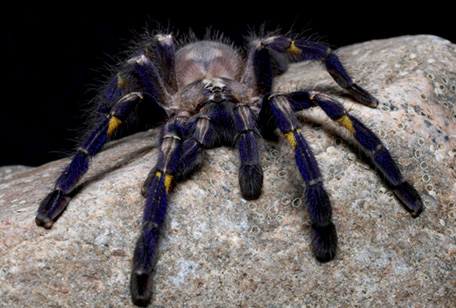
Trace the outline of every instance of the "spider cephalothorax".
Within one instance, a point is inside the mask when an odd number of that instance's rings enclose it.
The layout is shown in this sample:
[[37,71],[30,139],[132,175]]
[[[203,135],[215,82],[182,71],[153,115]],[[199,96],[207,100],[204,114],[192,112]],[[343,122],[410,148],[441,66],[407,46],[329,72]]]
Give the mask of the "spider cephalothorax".
[[53,190],[41,203],[35,220],[38,225],[49,229],[63,211],[76,190],[76,186],[88,168],[90,158],[97,153],[118,127],[136,113],[137,107],[148,104],[150,113],[138,115],[161,127],[159,158],[146,180],[142,190],[145,197],[145,207],[141,234],[136,244],[131,279],[131,291],[134,304],[145,305],[150,301],[154,258],[160,232],[165,216],[170,190],[177,180],[186,178],[201,165],[204,149],[222,145],[235,146],[239,152],[239,183],[242,195],[246,199],[259,198],[263,182],[263,172],[260,162],[259,143],[276,135],[276,131],[281,132],[292,148],[297,166],[305,184],[304,194],[311,221],[313,251],[317,259],[324,262],[334,258],[337,245],[336,229],[332,221],[332,210],[317,163],[300,129],[295,113],[313,107],[321,108],[327,116],[349,132],[359,147],[371,161],[405,207],[414,216],[420,215],[423,205],[418,193],[402,176],[390,154],[376,135],[356,118],[346,112],[343,106],[330,96],[313,90],[301,90],[288,93],[272,93],[272,82],[276,73],[286,68],[284,54],[298,60],[317,60],[323,62],[327,70],[337,83],[359,102],[370,107],[376,107],[378,103],[373,96],[353,82],[334,53],[324,45],[306,40],[273,35],[250,40],[245,57],[232,46],[217,40],[194,41],[176,49],[172,35],[158,34],[147,38],[126,61],[119,65],[115,73],[100,95],[98,123],[89,133],[70,163],[58,179]]

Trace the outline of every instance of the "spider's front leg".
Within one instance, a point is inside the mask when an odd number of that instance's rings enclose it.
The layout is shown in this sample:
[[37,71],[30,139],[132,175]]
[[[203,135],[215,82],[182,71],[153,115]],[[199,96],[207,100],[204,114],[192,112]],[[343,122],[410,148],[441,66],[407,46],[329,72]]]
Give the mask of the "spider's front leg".
[[239,136],[237,142],[239,150],[240,162],[241,163],[239,171],[239,184],[243,197],[248,200],[259,198],[263,184],[263,170],[260,161],[260,156],[258,150],[258,139],[259,133],[256,126],[255,119],[256,119],[247,103],[238,103],[233,107],[233,112]]
[[299,170],[305,183],[305,199],[312,224],[312,247],[315,255],[318,260],[324,262],[329,261],[334,258],[337,247],[337,235],[335,226],[332,221],[332,210],[329,198],[323,186],[323,180],[318,165],[312,152],[303,135],[298,127],[298,122],[291,105],[287,98],[281,95],[273,95],[264,97],[258,120],[263,127],[265,122],[271,126],[271,118],[275,119],[275,125],[279,127],[284,136],[294,151],[295,159]]
[[292,55],[298,57],[299,60],[318,60],[324,62],[327,71],[340,86],[348,91],[356,100],[365,105],[371,107],[376,108],[379,101],[368,92],[352,81],[339,59],[331,50],[330,48],[325,45],[310,41],[301,39],[293,40],[289,38],[280,36],[275,36],[263,40],[260,44],[260,49],[263,47],[269,48],[278,52]]
[[[113,133],[132,112],[139,103],[143,101],[156,101],[146,93],[136,92],[132,92],[120,98],[111,111],[95,128],[88,136],[79,148],[71,162],[66,168],[58,179],[53,190],[41,203],[36,216],[36,224],[47,229],[51,228],[55,220],[64,210],[71,198],[72,193],[77,184],[88,169],[90,158],[96,154],[102,147]],[[157,104],[158,112],[165,114],[165,111]]]
[[168,197],[178,169],[179,159],[181,149],[183,134],[183,125],[178,119],[172,119],[165,125],[161,139],[159,157],[147,180],[148,186],[143,219],[141,235],[137,241],[133,259],[133,266],[130,283],[132,298],[135,305],[142,306],[146,306],[150,301],[152,290],[152,277],[155,260],[155,253],[159,238],[159,234],[164,221],[168,202]]
[[263,181],[263,170],[260,163],[260,156],[258,150],[258,139],[259,133],[256,126],[255,117],[247,103],[241,103],[223,102],[221,103],[209,103],[202,107],[199,113],[190,120],[187,129],[185,141],[182,148],[182,152],[179,169],[179,179],[186,178],[197,169],[198,169],[202,161],[204,149],[224,142],[230,145],[237,145],[239,151],[240,163],[239,173],[238,177],[241,193],[244,198],[249,200],[258,198],[261,192]]
[[198,169],[202,162],[205,148],[209,146],[211,142],[213,134],[213,129],[210,117],[207,113],[207,105],[202,107],[200,113],[190,119],[186,127],[185,140],[182,146],[182,151],[179,163],[178,179],[185,179]]

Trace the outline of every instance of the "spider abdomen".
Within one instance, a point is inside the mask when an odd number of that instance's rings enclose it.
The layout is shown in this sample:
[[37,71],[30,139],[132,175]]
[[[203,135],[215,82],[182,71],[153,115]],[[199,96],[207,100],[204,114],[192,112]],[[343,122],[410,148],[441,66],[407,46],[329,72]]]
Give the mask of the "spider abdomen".
[[198,41],[185,46],[177,51],[176,56],[176,63],[177,79],[179,87],[181,88],[195,81],[212,78],[226,78],[236,80],[240,76],[242,69],[242,61],[237,51],[229,45],[220,42],[212,41]]

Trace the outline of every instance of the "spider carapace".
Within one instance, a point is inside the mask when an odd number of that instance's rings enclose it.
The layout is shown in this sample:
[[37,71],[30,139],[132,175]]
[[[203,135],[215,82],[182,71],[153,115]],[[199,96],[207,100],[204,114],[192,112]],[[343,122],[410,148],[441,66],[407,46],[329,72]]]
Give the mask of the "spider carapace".
[[99,96],[98,121],[81,144],[71,162],[57,180],[54,189],[40,204],[35,223],[49,229],[66,207],[88,167],[90,158],[96,154],[119,127],[134,115],[139,105],[148,104],[154,111],[146,115],[135,114],[140,117],[148,116],[151,124],[160,125],[159,158],[146,180],[142,190],[145,197],[145,206],[141,233],[136,243],[130,284],[133,302],[140,306],[148,305],[151,297],[154,258],[172,186],[180,179],[186,178],[202,164],[204,149],[223,145],[235,146],[239,153],[239,183],[242,196],[247,199],[259,198],[263,182],[263,173],[260,161],[259,143],[266,139],[276,137],[280,132],[291,146],[296,163],[305,185],[304,194],[311,222],[312,249],[316,258],[323,262],[333,259],[336,253],[337,241],[336,228],[332,221],[332,209],[317,162],[299,126],[296,113],[309,108],[321,108],[328,117],[349,132],[354,141],[367,156],[404,206],[414,216],[418,216],[423,207],[419,194],[403,177],[391,155],[376,135],[355,117],[349,114],[334,97],[314,90],[300,90],[289,93],[273,93],[272,88],[273,78],[287,67],[288,60],[314,60],[322,62],[333,79],[357,101],[367,106],[376,108],[378,100],[352,81],[336,55],[326,45],[302,39],[294,39],[277,35],[251,38],[244,55],[236,48],[220,40],[192,41],[177,48],[171,34],[148,34],[124,62],[120,63]]

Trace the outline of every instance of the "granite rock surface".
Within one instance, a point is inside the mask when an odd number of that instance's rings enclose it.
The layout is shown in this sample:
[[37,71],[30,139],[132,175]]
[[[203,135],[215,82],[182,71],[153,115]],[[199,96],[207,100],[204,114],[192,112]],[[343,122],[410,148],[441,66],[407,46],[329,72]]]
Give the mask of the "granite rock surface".
[[[202,170],[177,186],[171,197],[156,269],[152,307],[452,307],[456,301],[456,45],[437,37],[422,35],[372,41],[338,49],[337,53],[355,80],[379,99],[379,108],[373,109],[354,103],[333,81],[320,65],[309,63],[294,64],[277,80],[276,87],[279,91],[307,88],[332,93],[354,114],[377,133],[400,164],[403,173],[421,194],[426,210],[417,218],[413,219],[349,140],[317,110],[300,114],[304,133],[319,162],[334,209],[333,215],[339,238],[339,247],[334,261],[321,265],[311,254],[308,215],[302,200],[303,186],[286,142],[265,143],[262,157],[265,179],[261,197],[253,202],[241,199],[237,181],[238,160],[235,149],[221,148],[208,150]],[[70,159],[63,159],[35,168],[3,168],[0,179],[0,307],[132,307],[129,290],[129,279],[133,249],[140,227],[144,199],[140,193],[140,187],[157,158],[156,130],[150,130],[109,143],[93,161],[80,192],[50,230],[36,227],[34,217],[39,203],[52,188],[55,180]]]

